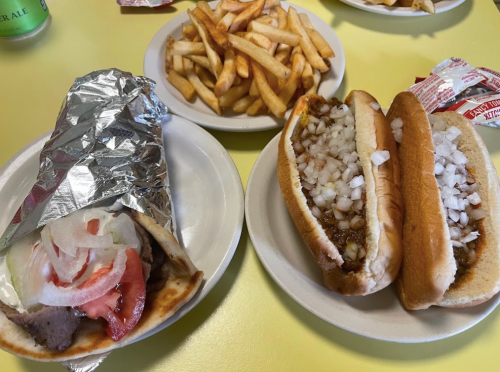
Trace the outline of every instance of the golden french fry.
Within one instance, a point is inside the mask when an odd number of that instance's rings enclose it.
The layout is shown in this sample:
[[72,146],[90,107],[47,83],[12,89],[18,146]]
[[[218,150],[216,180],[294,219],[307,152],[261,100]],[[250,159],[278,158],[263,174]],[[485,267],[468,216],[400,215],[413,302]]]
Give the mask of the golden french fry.
[[219,98],[220,106],[224,108],[228,108],[232,106],[237,100],[246,95],[249,91],[253,79],[244,79],[240,85],[231,87],[228,92]]
[[195,72],[195,73],[199,78],[202,83],[208,88],[210,89],[214,89],[216,81],[214,76],[206,69],[197,64],[194,64]]
[[244,29],[252,19],[257,17],[263,9],[266,0],[255,0],[244,10],[234,19],[229,29],[229,32],[235,32]]
[[206,55],[206,50],[204,44],[201,42],[178,41],[177,41],[175,41],[172,46],[171,53],[173,55]]
[[335,57],[334,51],[332,49],[325,39],[316,30],[307,28],[304,28],[311,41],[323,58],[331,58]]
[[271,89],[275,92],[277,92],[279,87],[279,81],[277,77],[271,73],[269,71],[265,70],[266,79]]
[[260,95],[256,84],[255,79],[253,79],[249,90],[249,95],[253,97],[259,97]]
[[251,21],[249,25],[252,31],[265,36],[270,40],[274,42],[295,46],[299,44],[300,40],[300,36],[296,34],[289,31],[281,30],[279,28],[268,25],[254,21]]
[[312,43],[309,37],[304,29],[301,24],[296,11],[293,7],[289,7],[288,12],[288,26],[292,32],[299,34],[301,37],[300,41],[300,45],[302,49],[304,54],[310,63],[313,68],[320,70],[320,72],[324,72],[328,71],[328,67],[319,55],[316,49]]
[[197,34],[193,40],[193,42],[202,42],[201,36],[198,34],[198,36]]
[[423,0],[422,4],[421,5],[421,9],[431,14],[435,14],[435,6],[432,0]]
[[264,7],[263,9],[265,10],[277,7],[278,6],[280,6],[280,0],[266,0],[265,3]]
[[183,38],[184,38],[191,41],[198,35],[198,32],[196,28],[193,24],[190,24],[186,26],[185,24],[182,24],[182,28]]
[[235,18],[236,18],[237,14],[235,13],[229,12],[218,22],[217,26],[216,26],[218,30],[222,32],[226,32],[229,28]]
[[[271,25],[275,27],[277,27],[278,24],[277,19],[272,17],[268,15],[265,15],[258,18],[251,22],[258,22],[264,24]],[[252,31],[250,24],[248,28],[247,26],[248,31]]]
[[[212,20],[204,11],[199,8],[194,8],[193,13],[205,27],[214,41],[222,48],[225,50],[229,48],[230,46],[229,40],[227,38],[224,33],[219,30],[216,26]],[[196,3],[199,4],[201,3]]]
[[208,33],[205,27],[192,12],[188,9],[187,11],[188,15],[192,22],[196,27],[205,47],[207,56],[209,61],[212,68],[211,69],[214,73],[216,78],[218,78],[222,70],[222,64],[221,60],[219,56],[211,46],[209,43],[209,38]]
[[[394,5],[398,0],[366,0],[368,3],[375,4],[384,4],[390,6]],[[411,6],[411,3],[414,0],[409,0],[410,2],[410,4],[408,6]],[[400,2],[406,1],[404,0],[399,0]],[[401,5],[402,6],[407,6],[405,5],[401,4]]]
[[193,62],[185,58],[184,57],[183,62],[185,71],[188,79],[202,100],[210,106],[218,115],[222,115],[222,111],[218,101],[213,92],[209,89],[203,84],[195,73],[194,69]]
[[191,100],[195,93],[195,90],[190,82],[180,75],[174,70],[171,70],[167,77],[167,81],[179,91],[187,101]]
[[236,113],[242,113],[246,112],[247,108],[258,98],[247,95],[247,96],[241,98],[234,103],[232,107],[232,111]]
[[311,66],[309,62],[306,61],[302,74],[302,85],[304,89],[309,90],[314,84],[314,80],[313,71]]
[[413,2],[411,6],[412,10],[415,11],[420,9],[423,2],[423,0],[413,0]]
[[256,99],[253,104],[248,107],[246,111],[246,114],[250,116],[256,116],[260,114],[265,112],[266,106],[263,100],[260,97]]
[[301,23],[304,28],[307,28],[314,29],[314,27],[311,22],[307,14],[303,13],[299,13],[298,16]]
[[290,57],[290,53],[285,51],[280,52],[276,53],[275,58],[278,61],[284,65],[286,65],[289,61]]
[[236,74],[236,75],[233,82],[233,86],[236,86],[241,84],[243,80],[240,76]]
[[243,2],[235,0],[225,0],[220,2],[222,2],[222,8],[228,12],[239,13],[241,12],[250,6],[252,2]]
[[269,12],[269,16],[276,19],[278,18],[278,14],[276,10],[274,9]]
[[258,33],[252,32],[247,32],[244,34],[244,38],[249,41],[262,48],[269,52],[272,47],[272,42],[265,36]]
[[216,24],[226,15],[227,11],[222,8],[222,5],[223,1],[219,1],[218,5],[217,5],[215,10],[213,12],[213,22]]
[[321,73],[318,71],[320,70],[314,70],[313,73],[314,85],[308,90],[307,90],[305,94],[309,95],[310,94],[316,94],[318,89],[319,84],[321,79]]
[[256,62],[257,61],[252,60],[251,63],[252,70],[256,84],[262,99],[266,105],[277,118],[283,118],[285,114],[286,110],[286,106],[275,93],[268,84],[263,67]]
[[298,45],[294,47],[291,53],[291,57],[292,56],[297,53],[299,54],[303,54],[302,47],[301,49],[300,45]]
[[287,30],[288,25],[287,16],[287,12],[281,7],[277,7],[276,10],[278,14],[278,28],[282,29],[283,30]]
[[236,68],[234,60],[234,49],[228,49],[225,53],[224,58],[224,62],[223,69],[219,77],[216,82],[214,92],[216,97],[220,97],[226,93],[231,87],[234,81],[236,74]]
[[184,77],[186,76],[184,70],[182,56],[180,55],[173,55],[173,69],[180,75]]
[[200,9],[201,10],[213,21],[213,11],[206,1],[198,1],[196,4],[196,8]]
[[166,46],[165,57],[165,70],[166,72],[170,72],[173,68],[173,53],[172,55],[173,44],[175,43],[175,39],[170,36],[167,36]]
[[250,59],[248,55],[240,51],[236,51],[235,61],[236,69],[239,76],[243,78],[248,78],[249,76],[250,63]]
[[301,81],[302,75],[304,68],[306,60],[302,54],[297,53],[293,55],[292,69],[292,73],[287,82],[285,86],[279,95],[279,98],[285,106],[292,98]]
[[291,70],[276,60],[271,56],[264,50],[255,45],[251,42],[235,35],[229,34],[227,35],[229,40],[234,48],[239,50],[249,55],[252,59],[256,61],[265,68],[278,77],[284,78],[288,78],[291,74]]
[[192,61],[197,64],[206,69],[213,74],[211,65],[210,64],[207,57],[206,56],[188,55],[182,56]]

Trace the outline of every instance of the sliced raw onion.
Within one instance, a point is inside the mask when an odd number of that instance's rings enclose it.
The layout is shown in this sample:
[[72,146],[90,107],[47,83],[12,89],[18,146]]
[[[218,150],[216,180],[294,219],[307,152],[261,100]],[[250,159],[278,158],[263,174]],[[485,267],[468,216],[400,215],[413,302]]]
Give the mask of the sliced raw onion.
[[77,288],[73,286],[64,288],[55,286],[53,282],[45,282],[40,295],[40,303],[51,306],[78,306],[93,300],[102,296],[118,284],[125,270],[127,257],[124,250],[118,250],[111,271],[107,274],[99,278],[93,283],[87,287],[83,288]]
[[50,262],[46,251],[41,244],[35,247],[35,248],[25,269],[25,275],[22,282],[22,298],[21,300],[24,308],[28,309],[39,303],[39,296],[46,278],[50,271]]
[[[109,235],[113,237],[112,242],[113,243],[125,245],[126,248],[134,248],[140,255],[140,243],[136,233],[136,229],[132,220],[127,214],[122,213],[117,217],[114,218],[104,226],[104,233]],[[91,248],[97,248],[96,246]]]

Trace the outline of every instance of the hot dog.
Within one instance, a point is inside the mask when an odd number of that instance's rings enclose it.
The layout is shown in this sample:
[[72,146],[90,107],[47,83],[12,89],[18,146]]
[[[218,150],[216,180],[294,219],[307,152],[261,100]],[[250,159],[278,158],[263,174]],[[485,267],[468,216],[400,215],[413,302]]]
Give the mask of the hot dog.
[[399,154],[402,178],[402,191],[405,208],[403,235],[404,254],[400,275],[397,282],[400,299],[405,308],[412,310],[427,308],[432,305],[448,307],[464,307],[476,305],[488,300],[500,290],[500,189],[497,173],[482,139],[467,119],[453,111],[428,116],[418,99],[411,92],[403,92],[396,96],[387,115],[391,123],[400,123],[395,127],[403,126],[399,136]]
[[403,212],[397,147],[390,127],[375,98],[363,91],[352,91],[346,99],[345,104],[334,100],[329,103],[322,97],[315,95],[303,96],[297,102],[283,130],[279,144],[277,171],[282,194],[294,223],[323,273],[324,284],[328,289],[346,295],[365,295],[378,291],[393,282],[398,274],[402,257],[402,216]]

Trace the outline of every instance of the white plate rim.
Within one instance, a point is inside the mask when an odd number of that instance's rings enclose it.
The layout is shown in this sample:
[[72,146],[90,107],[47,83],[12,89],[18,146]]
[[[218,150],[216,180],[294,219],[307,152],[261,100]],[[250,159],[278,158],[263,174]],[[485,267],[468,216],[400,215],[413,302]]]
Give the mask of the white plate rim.
[[[407,7],[402,7],[388,6],[381,4],[377,5],[373,4],[368,4],[362,0],[339,0],[344,3],[352,6],[359,9],[374,13],[385,15],[406,17],[429,16],[430,14],[424,11],[419,10],[417,11],[413,11]],[[443,0],[435,4],[436,14],[442,13],[450,10],[460,5],[467,0]]]
[[[272,251],[260,242],[265,231],[260,231],[261,227],[259,224],[262,219],[263,210],[256,210],[258,206],[254,199],[256,195],[262,195],[262,190],[257,186],[253,186],[260,182],[268,188],[272,181],[278,183],[277,176],[275,181],[266,179],[265,172],[269,171],[270,167],[276,167],[277,149],[281,131],[268,143],[255,163],[248,179],[245,200],[245,219],[250,239],[260,261],[268,273],[278,285],[284,291],[301,306],[319,318],[328,323],[355,334],[380,341],[402,343],[421,343],[435,341],[447,338],[463,332],[474,326],[488,316],[500,303],[500,294],[496,295],[491,299],[482,305],[478,305],[486,308],[471,321],[461,327],[434,335],[418,338],[405,335],[398,337],[389,337],[368,332],[349,324],[344,324],[334,316],[330,317],[323,312],[313,306],[305,299],[306,295],[300,293],[293,284],[305,281],[304,276],[290,263],[280,269],[275,266],[273,255],[277,255],[276,250]],[[467,311],[475,308],[451,309],[432,307],[441,311]],[[322,292],[318,296],[326,294],[336,295],[322,287]]]
[[[227,203],[226,214],[227,218],[223,228],[229,232],[223,235],[220,241],[224,242],[225,250],[223,256],[214,273],[209,277],[204,276],[203,281],[197,293],[173,315],[167,319],[161,324],[140,337],[130,342],[130,344],[140,341],[163,330],[184,316],[202,301],[211,291],[223,275],[232,260],[241,236],[244,218],[244,192],[239,173],[230,155],[220,142],[207,131],[195,124],[181,117],[171,114],[171,121],[167,124],[174,128],[196,142],[199,147],[206,152],[211,146],[220,156],[209,158],[214,161],[227,167],[223,169],[213,166],[220,171],[226,172],[226,179],[230,177],[230,184],[226,184],[225,192],[231,196],[232,203]],[[16,171],[31,157],[40,153],[44,143],[49,139],[52,131],[49,131],[32,140],[7,161],[0,169],[0,196],[11,174]],[[172,181],[172,173],[169,177]],[[202,266],[197,268],[203,270]]]
[[[161,70],[157,67],[159,55],[164,48],[166,37],[171,34],[185,22],[190,22],[186,12],[182,13],[173,18],[160,28],[150,41],[145,53],[143,63],[143,74],[157,83],[155,90],[157,95],[174,114],[182,116],[191,121],[207,128],[233,132],[245,132],[265,130],[282,127],[286,119],[276,119],[269,115],[250,117],[246,115],[239,115],[230,117],[218,116],[197,111],[186,104],[184,99],[180,100],[175,97],[166,86],[163,64]],[[290,6],[295,7],[298,12],[306,13],[314,24],[320,24],[332,31],[327,40],[334,50],[336,55],[335,59],[330,59],[332,63],[332,70],[337,75],[333,80],[333,87],[327,91],[322,91],[321,83],[318,93],[328,98],[332,96],[338,90],[344,77],[346,64],[344,50],[339,38],[333,29],[324,21],[313,13],[297,5],[282,1],[280,5],[286,9]],[[208,4],[213,8],[217,5],[218,1],[213,1]],[[291,109],[287,111],[286,117],[291,113]]]

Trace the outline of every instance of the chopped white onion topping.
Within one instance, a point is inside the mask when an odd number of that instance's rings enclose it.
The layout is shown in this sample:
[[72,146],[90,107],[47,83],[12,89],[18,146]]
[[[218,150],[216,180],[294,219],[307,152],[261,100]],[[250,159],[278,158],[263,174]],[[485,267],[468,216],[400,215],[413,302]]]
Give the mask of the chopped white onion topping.
[[390,155],[389,151],[385,150],[381,150],[383,151],[377,151],[373,152],[370,158],[373,163],[377,166],[379,166],[385,162],[390,159]]

